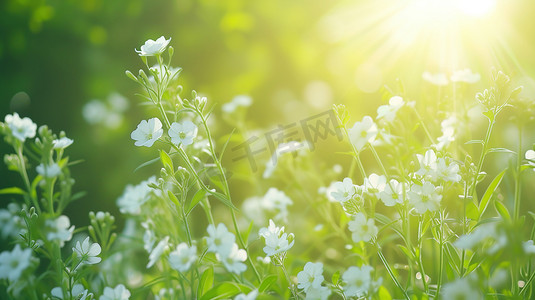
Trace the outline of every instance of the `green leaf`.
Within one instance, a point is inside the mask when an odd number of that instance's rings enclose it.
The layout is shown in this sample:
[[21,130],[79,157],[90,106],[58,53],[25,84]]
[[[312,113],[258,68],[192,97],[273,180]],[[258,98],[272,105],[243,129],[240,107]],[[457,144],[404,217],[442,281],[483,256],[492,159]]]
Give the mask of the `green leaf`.
[[385,300],[391,300],[392,298],[389,292],[384,286],[380,286],[377,293],[378,299]]
[[238,211],[238,209],[225,195],[217,192],[211,191],[207,191],[211,194],[210,195],[214,196],[219,200],[225,205],[237,211]]
[[482,140],[472,140],[465,142],[465,144],[482,144],[485,142]]
[[335,272],[332,276],[331,280],[332,284],[337,285],[339,281],[340,277],[340,272],[339,270]]
[[508,149],[506,148],[492,148],[488,149],[486,153],[488,154],[489,153],[495,152],[506,153],[515,154],[516,156],[516,152]]
[[401,245],[397,245],[401,250],[407,257],[410,260],[415,260],[415,258],[411,251],[407,248],[406,247]]
[[203,300],[213,300],[220,299],[229,298],[241,292],[240,288],[235,284],[231,282],[223,282],[223,283],[207,291],[200,299]]
[[278,277],[277,275],[269,275],[262,280],[262,282],[258,288],[258,291],[261,293],[269,289],[272,284],[277,281]]
[[202,297],[206,292],[212,288],[214,280],[214,272],[213,268],[208,268],[208,269],[204,271],[199,283],[197,291],[198,296]]
[[158,158],[155,158],[148,161],[144,163],[143,163],[137,167],[134,171],[135,172],[144,167],[152,164],[160,160],[159,156]]
[[477,220],[479,216],[479,214],[478,207],[472,202],[467,202],[466,205],[466,214],[467,218],[474,220]]
[[501,182],[504,176],[507,169],[505,169],[497,175],[490,184],[484,194],[479,205],[478,211],[478,215],[477,220],[479,220],[484,213],[488,206],[490,200],[493,194],[494,193]]
[[21,195],[26,193],[25,191],[17,187],[10,187],[8,188],[0,189],[0,194],[19,194]]
[[459,275],[460,271],[458,267],[460,263],[460,259],[456,249],[451,243],[452,242],[447,242],[445,245],[446,253],[448,257],[448,263],[449,261],[451,267],[458,273]]
[[165,151],[161,150],[160,151],[160,159],[163,165],[168,171],[168,172],[172,174],[174,169],[173,167],[173,163],[171,158]]
[[170,190],[166,191],[168,192],[168,196],[171,201],[178,207],[176,208],[180,208],[180,206],[181,206],[179,201],[175,195]]
[[510,213],[508,211],[504,204],[498,201],[495,201],[494,203],[497,211],[505,220],[510,221],[511,219]]
[[198,190],[193,197],[189,205],[186,215],[189,215],[191,212],[195,207],[204,197],[206,193],[206,191],[201,189],[202,190]]
[[254,223],[255,222],[251,221],[249,226],[245,233],[244,234],[243,239],[246,247],[248,244],[248,242],[249,236],[252,230]]
[[219,161],[221,161],[225,152],[226,149],[228,145],[231,140],[236,129],[237,128],[234,128],[229,135],[228,139],[227,140],[223,146],[221,152],[221,154],[219,156]]

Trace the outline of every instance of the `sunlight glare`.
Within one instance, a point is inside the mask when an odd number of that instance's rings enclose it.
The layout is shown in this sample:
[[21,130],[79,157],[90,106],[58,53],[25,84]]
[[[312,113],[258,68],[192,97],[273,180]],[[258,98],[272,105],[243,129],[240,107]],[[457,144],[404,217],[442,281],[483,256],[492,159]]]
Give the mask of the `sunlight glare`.
[[456,3],[457,8],[464,14],[469,16],[476,17],[480,17],[485,16],[493,12],[495,8],[496,4],[496,0],[457,0]]

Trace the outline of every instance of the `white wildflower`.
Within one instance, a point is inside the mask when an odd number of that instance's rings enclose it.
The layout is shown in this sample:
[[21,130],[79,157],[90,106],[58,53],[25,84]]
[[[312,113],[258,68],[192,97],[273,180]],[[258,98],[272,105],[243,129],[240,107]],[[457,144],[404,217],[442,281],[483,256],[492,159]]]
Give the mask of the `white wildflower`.
[[162,125],[161,121],[157,118],[152,118],[148,120],[142,120],[138,125],[136,129],[131,134],[131,138],[136,141],[134,145],[139,146],[151,147],[157,139],[158,140],[162,135],[163,133]]
[[436,179],[440,179],[446,181],[454,182],[458,182],[462,179],[459,173],[459,166],[456,162],[452,162],[449,164],[446,163],[446,159],[444,158],[440,158],[437,160],[437,164],[435,173]]
[[306,295],[305,300],[327,300],[331,294],[331,290],[327,287],[325,286],[321,286],[317,288],[310,287],[306,292]]
[[369,194],[373,195],[378,196],[378,194],[384,190],[386,185],[386,177],[383,175],[378,175],[374,173],[371,173],[369,177],[364,179],[364,190]]
[[528,160],[528,164],[533,168],[535,168],[535,151],[530,149],[531,150],[527,150],[525,154],[525,159]]
[[235,241],[235,237],[234,234],[230,233],[227,228],[223,223],[219,223],[216,228],[213,224],[208,225],[207,231],[209,235],[206,240],[208,247],[208,251],[219,253],[223,255],[229,253]]
[[73,142],[73,140],[66,137],[61,137],[63,138],[53,140],[53,148],[56,149],[64,149],[71,145]]
[[159,242],[152,250],[149,256],[149,261],[147,265],[147,269],[151,267],[159,260],[163,253],[169,250],[169,236],[167,236]]
[[234,112],[238,107],[249,107],[252,103],[252,99],[250,96],[244,95],[238,95],[233,98],[230,102],[223,104],[221,108],[223,112],[230,113]]
[[58,241],[60,246],[63,247],[65,242],[71,240],[75,226],[71,226],[69,218],[64,215],[62,215],[57,218],[53,220],[54,219],[47,219],[45,222],[46,226],[50,229],[47,235],[47,239],[51,241]]
[[118,284],[115,288],[107,287],[104,288],[104,292],[102,296],[100,296],[99,300],[128,300],[131,294],[129,290],[122,284]]
[[428,149],[424,155],[418,154],[416,154],[417,158],[419,162],[420,168],[415,174],[423,177],[428,179],[432,179],[435,178],[436,174],[437,166],[437,158],[435,153],[432,149]]
[[9,114],[5,116],[5,122],[11,131],[12,135],[20,141],[24,142],[26,138],[31,138],[35,137],[37,126],[30,118],[26,117],[21,119],[17,113],[13,113],[13,115]]
[[385,187],[383,191],[379,192],[378,196],[383,203],[387,206],[393,206],[397,204],[402,204],[403,202],[403,190],[404,184],[399,182],[395,179],[391,179],[389,183],[385,185]]
[[377,115],[378,113],[377,119],[383,119],[388,122],[392,122],[395,118],[397,112],[404,104],[403,98],[399,96],[395,96],[389,99],[389,105],[383,105],[379,106],[377,110]]
[[361,151],[364,146],[368,143],[372,143],[377,135],[378,131],[377,127],[373,120],[370,116],[365,116],[361,122],[356,122],[353,127],[349,131],[349,137],[350,141],[356,149],[357,151]]
[[348,225],[349,229],[352,233],[352,237],[353,241],[357,243],[361,241],[368,242],[377,235],[379,229],[375,226],[373,218],[367,219],[363,213],[360,212],[355,215],[354,219],[349,222]]
[[422,78],[426,81],[432,84],[439,86],[444,86],[448,84],[449,82],[447,77],[446,74],[442,73],[439,73],[433,74],[427,71],[422,74]]
[[148,179],[134,186],[130,184],[127,185],[123,193],[117,200],[117,204],[122,214],[129,214],[136,215],[140,214],[142,205],[149,200],[152,189],[148,184],[156,183],[156,178],[157,177],[153,176]]
[[171,38],[167,40],[164,36],[162,36],[155,41],[151,39],[147,40],[140,48],[140,50],[135,50],[139,55],[140,56],[153,56],[161,54],[165,49],[168,45],[171,40]]
[[247,259],[247,252],[243,249],[239,249],[237,244],[235,243],[230,247],[229,251],[221,252],[216,253],[217,259],[222,262],[228,271],[233,273],[240,274],[246,270],[246,266],[243,262]]
[[197,136],[198,129],[196,125],[190,121],[185,121],[181,123],[173,122],[168,132],[169,137],[171,138],[171,142],[176,145],[180,145],[187,146],[193,143],[193,139]]
[[9,203],[6,209],[0,209],[0,236],[3,240],[8,237],[18,237],[20,231],[23,227],[22,219],[19,215],[21,209],[17,204],[13,203]]
[[304,267],[303,271],[299,272],[297,275],[298,284],[298,288],[305,290],[306,293],[311,288],[315,289],[319,289],[324,280],[323,274],[323,264],[320,262],[317,263],[307,262]]
[[467,299],[474,300],[483,299],[483,297],[479,291],[478,287],[475,287],[470,283],[468,278],[460,278],[452,282],[448,283],[443,286],[442,293],[444,299]]
[[342,182],[335,182],[331,184],[332,190],[328,195],[337,201],[343,203],[353,198],[357,191],[356,187],[353,183],[351,178],[345,177]]
[[476,73],[473,73],[470,69],[466,68],[465,69],[457,70],[452,74],[450,78],[452,82],[457,82],[474,83],[478,82],[480,79],[480,74]]
[[[85,287],[81,284],[74,284],[70,292],[70,295],[72,295],[73,299],[82,300],[84,300],[89,296],[91,300],[93,295],[92,293],[88,293],[88,290],[84,288]],[[63,291],[61,287],[54,287],[51,291],[51,296],[63,300]]]
[[372,284],[371,271],[374,269],[370,266],[364,265],[360,268],[354,266],[350,267],[343,273],[342,278],[345,283],[344,290],[344,294],[348,297],[362,297],[366,295],[370,289]]
[[269,220],[269,226],[266,228],[262,228],[258,231],[260,236],[264,237],[266,245],[263,249],[267,256],[272,256],[289,250],[293,246],[294,242],[294,237],[293,233],[288,234],[284,232],[284,227],[278,228],[273,221],[274,220]]
[[523,249],[526,254],[535,254],[535,247],[534,242],[533,240],[529,240],[522,243]]
[[262,200],[262,206],[266,211],[276,212],[275,219],[280,220],[286,220],[288,215],[288,206],[293,205],[293,201],[282,191],[281,191],[276,188],[272,187],[267,192],[264,196]]
[[53,178],[59,176],[61,173],[61,169],[57,163],[52,163],[48,165],[43,165],[45,164],[41,163],[36,168],[37,173],[42,176],[46,178]]
[[85,237],[87,238],[81,243],[77,240],[76,247],[73,247],[73,250],[81,260],[85,264],[96,264],[100,262],[101,258],[97,256],[101,253],[101,247],[98,243],[94,243],[90,244],[89,241],[89,237]]
[[435,211],[439,209],[441,198],[442,200],[442,195],[439,194],[440,187],[436,187],[430,182],[424,182],[423,185],[413,184],[410,191],[408,193],[408,198],[409,202],[415,209],[417,213],[422,214],[428,211]]
[[242,293],[237,295],[234,299],[235,300],[254,300],[257,298],[258,294],[259,293],[257,289],[255,289],[248,294]]
[[185,272],[189,270],[192,264],[196,261],[197,257],[196,252],[197,254],[197,249],[195,245],[192,245],[190,248],[186,243],[182,243],[177,246],[175,250],[170,253],[168,258],[170,266],[174,269],[180,272]]
[[17,244],[12,251],[4,251],[0,253],[0,279],[7,279],[11,282],[17,282],[21,276],[24,271],[31,265],[32,259],[32,248],[27,248],[22,250],[19,244]]

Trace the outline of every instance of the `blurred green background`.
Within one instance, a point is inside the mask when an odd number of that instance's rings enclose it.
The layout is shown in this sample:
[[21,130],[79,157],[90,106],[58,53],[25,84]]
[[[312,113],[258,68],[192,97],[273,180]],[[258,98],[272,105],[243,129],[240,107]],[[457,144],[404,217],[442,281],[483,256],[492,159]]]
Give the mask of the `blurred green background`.
[[[29,117],[39,125],[46,124],[56,132],[63,130],[76,142],[66,151],[72,160],[83,159],[83,163],[72,168],[76,191],[85,190],[88,194],[67,209],[76,225],[88,224],[87,210],[107,210],[118,215],[115,202],[127,183],[137,183],[148,176],[150,170],[132,171],[142,162],[155,156],[150,150],[134,147],[129,134],[146,114],[137,96],[138,86],[124,75],[126,69],[136,72],[143,65],[134,50],[150,38],[171,37],[175,53],[172,65],[184,68],[180,79],[187,98],[192,88],[220,105],[241,94],[250,95],[254,102],[247,115],[249,128],[273,128],[278,124],[288,124],[327,110],[334,103],[345,103],[352,112],[354,122],[368,114],[375,118],[376,107],[382,104],[381,87],[385,85],[395,86],[396,77],[403,80],[411,100],[438,97],[437,88],[424,81],[421,76],[424,71],[450,73],[457,69],[470,68],[483,76],[481,82],[467,88],[465,101],[473,101],[476,92],[488,86],[490,68],[494,66],[505,71],[526,87],[524,94],[533,100],[535,68],[535,2],[528,0],[497,1],[492,11],[481,17],[449,16],[438,15],[440,8],[429,11],[418,7],[407,9],[420,0],[355,0],[351,1],[285,0],[256,1],[252,0],[150,0],[4,0],[0,4],[0,116],[14,112]],[[129,107],[115,127],[87,123],[82,116],[83,106],[94,98],[104,102],[114,92],[128,98]],[[1,187],[20,184],[20,180],[1,165],[0,169]],[[324,157],[326,163],[343,162],[347,159],[332,155]],[[220,137],[231,130],[231,126],[215,128]],[[2,142],[0,148],[2,155],[12,151]],[[326,145],[318,152],[333,153]]]

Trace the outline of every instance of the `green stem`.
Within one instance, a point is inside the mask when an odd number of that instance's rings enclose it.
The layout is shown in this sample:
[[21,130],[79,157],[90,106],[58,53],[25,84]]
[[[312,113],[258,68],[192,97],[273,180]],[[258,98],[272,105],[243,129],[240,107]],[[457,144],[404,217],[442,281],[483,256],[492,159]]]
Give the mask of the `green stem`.
[[483,144],[483,148],[478,162],[477,171],[475,175],[476,177],[470,191],[470,195],[473,195],[475,191],[476,186],[478,182],[478,178],[481,171],[486,154],[491,135],[495,121],[495,117],[494,113],[490,119],[489,117],[489,123]]
[[383,264],[387,270],[391,278],[394,282],[396,286],[400,289],[407,300],[410,300],[410,298],[405,289],[403,288],[393,272],[387,261],[380,248],[378,244],[376,244],[377,248],[377,252]]
[[432,144],[436,143],[435,142],[430,133],[422,118],[414,106],[412,107],[418,119],[420,124],[421,124],[424,131],[427,137]]
[[429,290],[426,278],[427,277],[425,271],[422,258],[423,240],[423,234],[422,229],[423,221],[423,217],[420,217],[418,228],[418,246],[419,248],[418,263],[420,267],[420,270],[422,278],[422,282],[426,293],[429,294]]
[[521,190],[521,173],[522,155],[521,157],[522,149],[522,128],[521,124],[518,125],[519,129],[517,157],[517,166],[515,182],[514,206],[514,220],[518,220],[520,213]]
[[439,262],[439,269],[437,283],[437,288],[435,296],[435,299],[439,299],[440,295],[440,291],[442,283],[443,274],[444,268],[444,213],[442,210],[440,213],[440,238],[439,245],[440,243]]
[[27,198],[28,197],[33,204],[36,208],[37,212],[37,214],[41,214],[41,210],[37,200],[34,196],[26,169],[24,158],[22,151],[23,147],[22,144],[17,141],[17,145],[16,149],[17,153],[20,163],[20,173],[23,179],[26,188],[28,193],[26,200],[26,201],[29,206],[29,202]]

